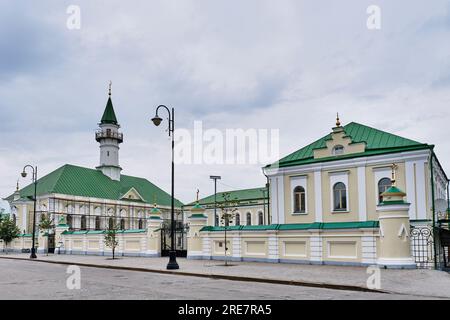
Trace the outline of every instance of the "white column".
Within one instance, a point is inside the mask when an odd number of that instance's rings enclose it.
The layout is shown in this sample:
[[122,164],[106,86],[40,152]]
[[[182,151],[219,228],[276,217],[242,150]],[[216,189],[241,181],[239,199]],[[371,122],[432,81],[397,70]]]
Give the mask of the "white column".
[[362,263],[367,264],[372,264],[376,263],[377,258],[376,243],[376,239],[375,235],[371,234],[363,234],[365,235],[361,237],[362,253]]
[[[278,205],[279,198],[278,191],[278,177],[271,177],[270,180],[270,185],[271,189],[270,192],[271,198],[270,196],[271,201],[271,205],[272,223],[275,224],[279,224]],[[245,218],[246,220],[246,216],[245,214]]]
[[231,242],[232,248],[232,256],[233,260],[241,260],[242,255],[241,250],[241,237],[240,232],[237,232],[233,234],[232,243]]
[[203,245],[202,243],[203,252],[203,256],[209,259],[210,259],[212,255],[211,240],[209,236],[204,236],[202,239]]
[[282,176],[281,175],[278,179],[278,218],[279,224],[283,224],[285,223],[285,219],[284,200],[284,177]]
[[322,237],[321,237],[319,232],[317,232],[310,235],[310,260],[311,262],[320,263],[322,262]]
[[315,209],[315,221],[318,222],[323,222],[323,217],[322,196],[322,175],[321,170],[318,170],[314,172],[314,189]]
[[358,188],[358,209],[359,221],[366,221],[367,219],[367,214],[366,187],[366,171],[365,166],[360,166],[357,168]]
[[275,233],[271,234],[268,234],[268,259],[272,261],[269,262],[279,262],[279,252],[278,239],[278,235]]
[[417,196],[417,200],[416,204],[417,208],[417,219],[427,219],[426,195],[426,186],[427,182],[425,180],[425,173],[427,169],[425,165],[425,161],[417,161],[416,166],[416,180]]
[[407,200],[410,204],[409,215],[410,219],[417,220],[417,197],[416,178],[417,172],[416,168],[417,164],[413,161],[406,161],[405,164],[406,191],[407,195]]
[[27,229],[27,219],[28,221],[27,212],[27,206],[26,204],[22,206],[22,217],[23,215],[22,224],[22,228],[21,232],[28,230]]

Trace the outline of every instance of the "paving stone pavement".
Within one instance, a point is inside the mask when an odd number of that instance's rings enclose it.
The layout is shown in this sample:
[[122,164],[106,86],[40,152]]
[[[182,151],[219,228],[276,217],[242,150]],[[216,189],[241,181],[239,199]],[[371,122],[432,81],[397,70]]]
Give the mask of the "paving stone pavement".
[[[365,267],[336,266],[324,265],[282,264],[261,263],[253,262],[232,262],[231,266],[225,267],[223,261],[209,260],[190,260],[182,258],[177,258],[180,268],[177,272],[185,272],[206,275],[220,275],[225,276],[248,277],[259,279],[265,279],[302,282],[318,284],[327,284],[341,286],[355,286],[367,289],[367,280],[370,275]],[[450,298],[450,273],[434,270],[403,270],[381,269],[381,290],[392,293],[425,297],[444,298]],[[166,271],[167,258],[157,258],[123,257],[113,260],[109,257],[99,256],[52,254],[48,256],[40,254],[37,259],[43,261],[69,263],[78,264],[87,264],[106,267],[110,266],[114,267],[137,268],[158,271]],[[0,258],[11,258],[28,259],[28,254],[10,254],[1,253]]]

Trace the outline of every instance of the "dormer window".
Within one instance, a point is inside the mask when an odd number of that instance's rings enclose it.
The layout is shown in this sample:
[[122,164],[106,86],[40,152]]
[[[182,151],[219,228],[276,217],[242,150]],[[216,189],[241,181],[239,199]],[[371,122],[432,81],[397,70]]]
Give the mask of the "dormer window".
[[337,145],[333,148],[332,153],[335,157],[336,156],[344,154],[344,147],[341,145]]

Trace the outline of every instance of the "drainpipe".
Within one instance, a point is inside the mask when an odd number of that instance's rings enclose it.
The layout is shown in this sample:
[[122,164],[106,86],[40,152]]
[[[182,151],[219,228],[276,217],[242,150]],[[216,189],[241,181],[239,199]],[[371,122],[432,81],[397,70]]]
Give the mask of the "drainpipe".
[[436,232],[435,228],[436,224],[435,217],[436,213],[435,206],[435,189],[433,164],[433,160],[435,156],[434,152],[435,151],[431,150],[430,163],[430,167],[431,175],[430,173],[431,178],[431,182],[432,210],[432,217],[433,235],[433,239],[434,259],[434,266],[436,270],[437,268],[437,261],[436,242],[435,240],[436,236]]
[[270,213],[270,187],[269,178],[266,174],[264,170],[264,168],[262,168],[262,171],[265,177],[266,177],[266,181],[267,197],[267,221],[268,223],[266,224],[270,225],[271,224]]
[[[448,180],[447,183],[447,205],[448,205],[447,209],[447,213],[446,218],[447,220],[450,219],[450,180]],[[450,223],[449,226],[450,228]]]

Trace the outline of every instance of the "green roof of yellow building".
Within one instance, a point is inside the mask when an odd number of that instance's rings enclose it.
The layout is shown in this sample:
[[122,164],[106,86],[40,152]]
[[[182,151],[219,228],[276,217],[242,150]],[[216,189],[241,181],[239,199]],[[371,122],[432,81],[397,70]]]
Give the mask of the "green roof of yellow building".
[[308,145],[288,155],[277,162],[266,167],[286,167],[313,163],[339,160],[367,156],[371,156],[383,154],[400,152],[424,149],[432,149],[434,145],[425,144],[367,126],[355,122],[351,122],[343,127],[346,135],[351,138],[352,143],[365,143],[365,152],[357,153],[352,154],[315,159],[314,156],[314,150],[319,149],[326,148],[326,141],[331,140],[331,133]]

